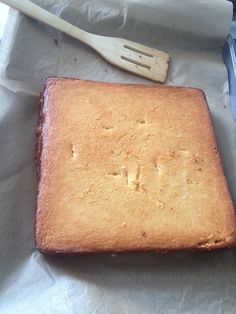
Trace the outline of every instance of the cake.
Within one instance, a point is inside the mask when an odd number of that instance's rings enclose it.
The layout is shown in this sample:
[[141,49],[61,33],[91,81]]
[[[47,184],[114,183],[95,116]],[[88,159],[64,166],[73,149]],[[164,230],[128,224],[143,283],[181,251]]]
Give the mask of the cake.
[[44,254],[76,254],[102,252],[148,251],[199,250],[208,250],[232,247],[236,242],[235,223],[235,211],[226,182],[204,93],[198,89],[162,86],[104,83],[64,78],[49,78],[46,82],[40,105],[36,155],[38,186],[35,233],[36,239],[36,247]]

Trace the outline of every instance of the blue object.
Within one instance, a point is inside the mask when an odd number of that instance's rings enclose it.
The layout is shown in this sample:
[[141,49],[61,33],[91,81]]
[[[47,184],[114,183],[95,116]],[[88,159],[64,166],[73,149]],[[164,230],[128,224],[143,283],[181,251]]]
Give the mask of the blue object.
[[236,45],[235,41],[236,35],[236,0],[230,0],[233,4],[233,19],[230,31],[230,33],[227,38],[224,46],[222,54],[224,62],[226,65],[228,73],[229,87],[231,101],[231,105],[232,111],[235,119],[236,121]]
[[228,73],[229,84],[229,88],[231,101],[231,106],[234,117],[236,120],[236,48],[235,39],[230,35],[228,35],[223,50],[223,58],[224,62],[226,65]]
[[233,2],[234,14],[236,11],[236,0],[231,0],[232,4]]

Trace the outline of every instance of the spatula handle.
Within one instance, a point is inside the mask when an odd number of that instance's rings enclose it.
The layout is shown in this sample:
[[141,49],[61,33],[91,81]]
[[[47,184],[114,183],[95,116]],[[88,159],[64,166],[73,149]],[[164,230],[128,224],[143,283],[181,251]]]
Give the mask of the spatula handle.
[[95,35],[91,34],[80,29],[76,27],[64,20],[56,16],[44,9],[39,6],[28,0],[0,0],[3,3],[13,8],[14,8],[28,16],[46,24],[62,32],[83,42],[87,44],[91,44],[90,41]]

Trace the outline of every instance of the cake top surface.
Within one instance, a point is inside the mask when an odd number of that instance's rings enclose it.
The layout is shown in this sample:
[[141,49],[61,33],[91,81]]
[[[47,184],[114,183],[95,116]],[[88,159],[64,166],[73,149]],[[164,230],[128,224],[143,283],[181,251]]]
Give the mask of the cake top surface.
[[43,99],[41,127],[40,177],[38,191],[36,229],[36,244],[44,252],[70,252],[121,251],[158,249],[165,250],[196,248],[208,249],[227,246],[235,242],[235,213],[223,172],[204,94],[198,89],[100,83],[88,81],[52,78],[47,81]]

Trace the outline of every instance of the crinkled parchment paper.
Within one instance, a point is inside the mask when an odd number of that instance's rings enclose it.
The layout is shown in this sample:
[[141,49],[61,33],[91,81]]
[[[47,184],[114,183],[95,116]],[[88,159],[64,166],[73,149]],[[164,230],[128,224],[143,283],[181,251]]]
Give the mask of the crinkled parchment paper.
[[[34,132],[38,99],[43,82],[47,76],[67,76],[111,82],[130,82],[150,84],[150,82],[122,71],[108,64],[87,46],[27,17],[11,9],[0,52],[1,83],[0,92],[0,314],[22,313],[26,314],[61,313],[133,313],[235,313],[236,305],[236,250],[200,254],[194,253],[175,253],[160,256],[154,253],[136,254],[122,254],[118,256],[46,257],[34,250],[34,214],[36,190],[34,167]],[[47,1],[40,0],[35,2],[57,15],[86,30],[99,34],[123,37],[169,52],[172,58],[167,84],[198,87],[205,91],[209,104],[226,173],[234,200],[236,200],[236,126],[230,110],[226,69],[221,59],[221,51],[232,17],[232,8],[230,3],[224,0],[175,0],[117,1],[113,0]]]

